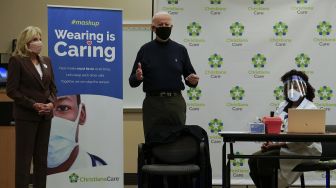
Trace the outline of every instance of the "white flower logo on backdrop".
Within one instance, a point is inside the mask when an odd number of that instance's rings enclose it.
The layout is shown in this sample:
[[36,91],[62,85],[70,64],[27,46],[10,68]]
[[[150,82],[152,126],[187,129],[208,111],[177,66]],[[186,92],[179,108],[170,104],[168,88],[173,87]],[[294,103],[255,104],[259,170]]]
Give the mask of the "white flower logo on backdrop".
[[251,70],[248,70],[248,74],[251,75],[253,75],[253,78],[259,78],[257,79],[263,78],[267,75],[269,75],[271,71],[265,70],[265,66],[267,63],[267,59],[264,54],[258,53],[251,58],[253,67],[255,69]]
[[200,102],[200,98],[202,97],[202,89],[201,91],[200,87],[192,88],[190,87],[187,91],[188,100],[187,105],[189,111],[200,111],[205,105],[204,103]]
[[212,70],[205,70],[205,75],[210,75],[210,78],[215,79],[223,78],[222,77],[223,75],[227,73],[226,72],[225,70],[220,70],[221,67],[222,69],[223,64],[224,64],[222,56],[216,53],[213,53],[208,59],[208,64],[211,69]]
[[190,38],[185,38],[183,41],[189,45],[191,47],[199,47],[201,43],[204,43],[205,41],[204,39],[200,37],[201,33],[202,33],[202,29],[203,29],[200,23],[194,21],[187,25],[186,30],[187,28],[187,33]]
[[334,93],[333,95],[334,90],[329,86],[324,85],[324,86],[319,87],[318,91],[317,89],[317,93],[319,101],[320,102],[314,102],[316,105],[317,106],[321,108],[328,110],[326,111],[331,111],[331,110],[336,108],[336,103],[331,100],[334,98]]

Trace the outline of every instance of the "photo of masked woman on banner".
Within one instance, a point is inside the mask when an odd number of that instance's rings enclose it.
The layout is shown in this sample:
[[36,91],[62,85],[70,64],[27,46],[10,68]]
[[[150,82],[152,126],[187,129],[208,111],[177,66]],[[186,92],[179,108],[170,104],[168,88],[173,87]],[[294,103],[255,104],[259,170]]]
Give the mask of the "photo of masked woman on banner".
[[80,146],[79,137],[79,131],[86,123],[87,114],[85,105],[81,99],[81,95],[70,95],[57,97],[57,99],[55,102],[54,114],[54,118],[52,121],[50,136],[48,155],[48,174],[53,174],[67,171],[76,169],[93,167],[102,166],[107,164],[104,160],[96,155],[89,152],[85,151],[84,147]]

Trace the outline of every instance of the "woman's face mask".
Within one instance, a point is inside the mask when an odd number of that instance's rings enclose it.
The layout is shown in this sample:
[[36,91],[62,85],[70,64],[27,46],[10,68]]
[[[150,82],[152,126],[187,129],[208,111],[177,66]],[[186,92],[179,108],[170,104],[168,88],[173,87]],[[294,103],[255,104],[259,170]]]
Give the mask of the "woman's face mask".
[[80,113],[82,108],[81,104],[78,109],[78,114],[75,121],[71,121],[66,119],[60,118],[55,116],[52,120],[50,135],[48,151],[48,168],[53,168],[58,166],[67,160],[73,150],[78,144],[76,141],[76,137],[77,129],[79,122]]
[[299,100],[302,96],[302,94],[294,89],[290,89],[289,91],[288,89],[287,95],[288,99],[293,102],[295,102]]
[[29,43],[28,49],[32,52],[38,55],[39,54],[41,53],[43,45],[42,41],[38,41],[40,40],[36,41],[33,41]]

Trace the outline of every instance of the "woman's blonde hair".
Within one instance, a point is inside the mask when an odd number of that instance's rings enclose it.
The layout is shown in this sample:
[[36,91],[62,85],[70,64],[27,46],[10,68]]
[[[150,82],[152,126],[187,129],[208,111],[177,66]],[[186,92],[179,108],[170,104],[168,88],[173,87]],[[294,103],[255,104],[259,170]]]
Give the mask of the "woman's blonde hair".
[[30,52],[28,48],[28,43],[30,42],[37,36],[41,37],[42,35],[41,29],[37,27],[33,26],[28,26],[21,32],[17,39],[15,51],[14,50],[13,55],[25,56],[29,56],[30,54]]

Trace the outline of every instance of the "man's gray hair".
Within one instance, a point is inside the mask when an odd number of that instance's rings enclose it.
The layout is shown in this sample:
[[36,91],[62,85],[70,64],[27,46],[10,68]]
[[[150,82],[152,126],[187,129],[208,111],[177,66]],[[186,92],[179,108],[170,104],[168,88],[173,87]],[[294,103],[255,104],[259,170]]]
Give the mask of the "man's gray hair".
[[156,13],[155,13],[152,19],[152,23],[158,16],[163,15],[167,15],[171,17],[171,16],[168,12],[164,11],[160,11]]

